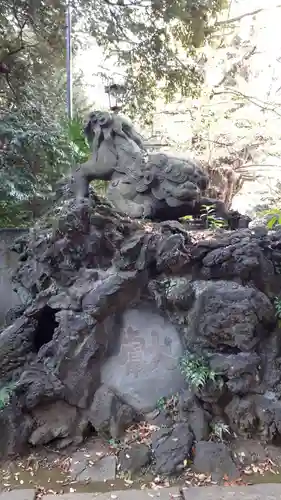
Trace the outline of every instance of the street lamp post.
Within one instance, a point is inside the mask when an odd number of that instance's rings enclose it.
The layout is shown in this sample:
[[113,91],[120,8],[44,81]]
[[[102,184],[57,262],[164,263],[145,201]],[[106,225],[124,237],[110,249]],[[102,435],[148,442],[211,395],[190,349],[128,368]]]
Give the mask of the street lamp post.
[[124,102],[126,91],[125,87],[123,85],[117,84],[112,84],[105,87],[105,92],[108,96],[109,102],[109,109],[115,113],[118,113],[122,108]]
[[71,120],[73,115],[72,102],[73,102],[72,93],[72,53],[71,32],[72,28],[71,19],[71,8],[69,0],[66,7],[66,63],[67,85],[67,111],[68,119]]

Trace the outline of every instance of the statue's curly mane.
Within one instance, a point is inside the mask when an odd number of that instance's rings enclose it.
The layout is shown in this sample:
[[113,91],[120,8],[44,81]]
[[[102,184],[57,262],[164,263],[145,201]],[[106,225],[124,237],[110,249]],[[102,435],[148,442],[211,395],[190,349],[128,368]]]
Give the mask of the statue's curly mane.
[[109,133],[113,139],[117,135],[118,136],[131,140],[137,144],[142,150],[144,147],[143,140],[140,134],[138,134],[133,125],[129,120],[121,115],[106,113],[108,112],[94,111],[90,113],[88,120],[84,129],[84,133],[90,145],[92,145],[97,133],[99,133],[100,137],[99,146],[104,139],[104,138],[109,136]]

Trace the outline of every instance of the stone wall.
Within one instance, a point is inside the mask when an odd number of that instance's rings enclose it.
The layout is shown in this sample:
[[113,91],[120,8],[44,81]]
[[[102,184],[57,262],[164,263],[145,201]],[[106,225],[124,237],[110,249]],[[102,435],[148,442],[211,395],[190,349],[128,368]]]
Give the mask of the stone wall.
[[13,290],[11,280],[11,274],[16,267],[18,262],[18,254],[15,252],[10,250],[10,246],[16,238],[29,231],[26,229],[20,228],[8,228],[6,229],[0,229],[0,326],[3,324],[5,316],[9,309],[18,305],[22,302],[19,297]]

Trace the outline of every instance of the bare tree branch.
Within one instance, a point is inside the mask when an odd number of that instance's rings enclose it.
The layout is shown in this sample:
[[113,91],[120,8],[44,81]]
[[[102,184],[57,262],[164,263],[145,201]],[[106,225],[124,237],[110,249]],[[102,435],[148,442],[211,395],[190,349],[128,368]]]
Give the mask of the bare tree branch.
[[230,68],[224,75],[218,83],[214,85],[214,86],[210,94],[210,99],[212,99],[214,95],[215,95],[214,90],[224,84],[228,77],[233,75],[237,73],[237,72],[241,67],[244,61],[248,60],[252,56],[256,53],[256,46],[253,47],[253,48],[242,56],[240,60],[234,62]]
[[253,16],[262,12],[263,12],[274,9],[281,8],[281,5],[276,5],[276,6],[269,8],[260,8],[250,12],[245,13],[235,17],[225,20],[219,21],[215,23],[214,27],[216,27],[232,23],[237,22],[246,17],[248,17]]
[[253,96],[248,96],[244,94],[243,93],[233,89],[226,89],[218,92],[214,92],[213,96],[214,95],[230,94],[235,95],[239,98],[246,100],[251,103],[255,105],[264,111],[269,111],[277,115],[277,116],[281,117],[281,113],[278,113],[275,108],[277,104],[275,103],[264,103],[266,102],[260,100]]

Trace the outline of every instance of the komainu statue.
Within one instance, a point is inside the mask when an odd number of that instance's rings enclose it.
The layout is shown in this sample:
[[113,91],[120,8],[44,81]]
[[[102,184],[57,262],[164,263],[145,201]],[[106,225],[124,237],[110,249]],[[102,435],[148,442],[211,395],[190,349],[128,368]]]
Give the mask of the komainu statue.
[[96,179],[108,181],[107,196],[118,212],[133,218],[146,218],[154,220],[160,220],[177,219],[186,215],[200,215],[200,208],[204,205],[215,204],[218,217],[227,218],[225,207],[222,202],[204,197],[209,181],[208,175],[201,165],[194,160],[178,158],[162,153],[149,153],[145,148],[142,137],[138,134],[129,120],[120,115],[97,111],[91,113],[85,131],[86,138],[91,146],[92,152],[91,158],[75,170],[74,177],[76,192],[79,199],[89,196],[89,183]]

